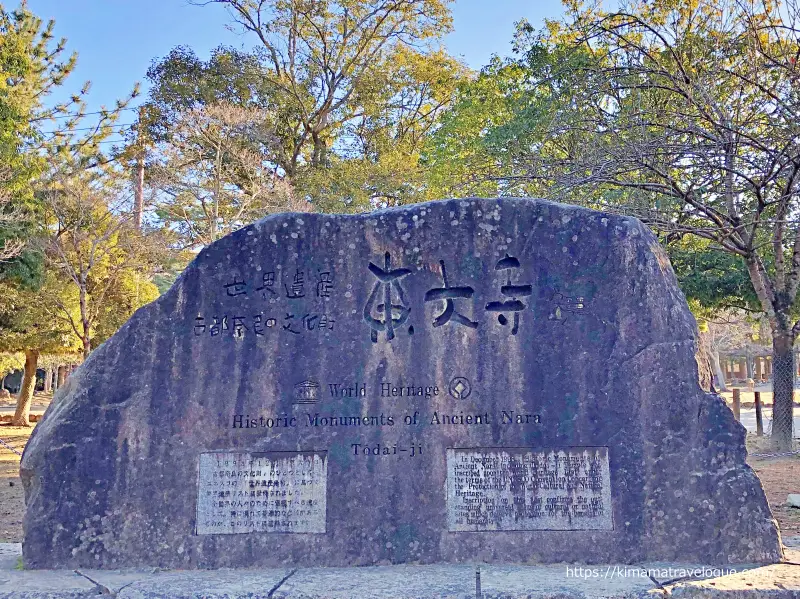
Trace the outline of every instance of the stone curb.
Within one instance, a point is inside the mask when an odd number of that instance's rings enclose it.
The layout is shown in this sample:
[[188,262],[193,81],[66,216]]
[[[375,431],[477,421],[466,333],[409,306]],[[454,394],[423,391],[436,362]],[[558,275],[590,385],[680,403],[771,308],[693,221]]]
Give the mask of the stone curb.
[[[408,565],[347,568],[268,569],[185,571],[130,570],[112,571],[84,570],[79,574],[66,570],[34,571],[0,570],[0,599],[65,599],[106,596],[121,599],[239,599],[476,599],[476,565],[420,565]],[[683,599],[800,599],[800,561],[793,562],[753,568],[730,575],[689,582],[674,582],[660,587],[643,572],[635,574],[631,566],[575,566],[563,564],[528,566],[512,566],[480,565],[480,599],[656,599],[661,595]],[[647,564],[639,567],[659,570],[699,567],[679,564]],[[791,551],[790,559],[800,557],[800,552]],[[566,574],[568,567],[573,569],[571,577]],[[582,577],[575,571],[583,567]]]

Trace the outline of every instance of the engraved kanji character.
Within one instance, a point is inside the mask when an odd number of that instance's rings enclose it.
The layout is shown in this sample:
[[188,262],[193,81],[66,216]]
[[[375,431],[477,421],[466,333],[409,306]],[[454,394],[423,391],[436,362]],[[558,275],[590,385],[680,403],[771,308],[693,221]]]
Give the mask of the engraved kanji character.
[[233,336],[240,338],[244,336],[244,332],[248,330],[244,323],[244,316],[234,316],[232,325],[233,331]]
[[235,275],[233,281],[233,282],[224,285],[228,296],[234,297],[240,295],[247,295],[246,284],[244,280],[239,281]]
[[204,316],[198,315],[195,320],[194,331],[195,336],[199,336],[202,335],[206,328],[204,320]]
[[[382,268],[369,261],[368,268],[378,280],[375,284],[365,305],[363,313],[364,320],[371,328],[371,341],[377,342],[379,332],[385,331],[387,340],[392,340],[395,336],[394,330],[405,323],[408,319],[411,308],[407,304],[404,291],[399,280],[403,277],[411,273],[411,269],[403,268],[391,269],[391,253],[386,252],[384,258],[384,267]],[[397,294],[399,305],[392,302],[393,292]],[[379,303],[378,295],[383,289],[383,302]],[[377,318],[372,315],[373,309],[379,314]],[[413,327],[409,327],[409,333],[413,335]]]
[[333,287],[333,277],[331,271],[319,272],[319,280],[316,287],[316,292],[318,297],[329,298],[331,291]]
[[516,335],[518,331],[519,321],[519,313],[525,309],[527,305],[517,298],[532,295],[532,285],[526,285],[512,284],[511,277],[511,270],[520,268],[520,264],[517,258],[509,256],[507,253],[504,258],[500,259],[495,266],[495,271],[507,270],[507,283],[501,286],[501,294],[512,298],[506,300],[489,302],[486,306],[486,311],[498,312],[498,322],[504,326],[508,325],[508,318],[502,313],[509,312],[513,312],[513,325],[511,331],[512,335]]
[[267,299],[267,292],[277,296],[277,292],[273,288],[275,281],[275,275],[274,271],[262,273],[262,281],[260,286],[256,288],[256,291],[261,291],[263,299]]
[[223,315],[221,320],[216,316],[212,317],[212,323],[209,328],[211,337],[219,335],[223,331],[228,329],[227,315]]
[[324,314],[320,316],[319,327],[321,329],[328,329],[332,331],[335,320],[331,318]]
[[290,299],[296,299],[305,297],[304,288],[304,274],[302,270],[297,269],[293,279],[291,287],[285,284],[286,292],[287,293],[286,297]]
[[314,329],[317,325],[317,321],[319,320],[319,316],[315,314],[307,314],[302,317],[302,320],[306,328],[310,331]]
[[295,315],[287,313],[284,320],[287,321],[283,326],[283,329],[294,334],[300,334],[300,330],[293,330],[291,321],[295,318]]
[[452,320],[456,323],[473,329],[478,327],[478,323],[471,320],[467,317],[455,310],[454,298],[470,298],[474,293],[474,289],[468,286],[456,287],[450,287],[448,280],[444,261],[440,259],[441,271],[444,287],[440,288],[434,288],[427,291],[424,297],[424,302],[445,300],[445,305],[444,310],[434,319],[433,324],[434,327],[442,326]]
[[264,331],[263,318],[262,314],[257,314],[253,316],[253,330],[256,336],[264,336]]
[[277,323],[276,319],[272,318],[268,318],[265,323],[267,327],[267,328],[271,328],[275,327]]

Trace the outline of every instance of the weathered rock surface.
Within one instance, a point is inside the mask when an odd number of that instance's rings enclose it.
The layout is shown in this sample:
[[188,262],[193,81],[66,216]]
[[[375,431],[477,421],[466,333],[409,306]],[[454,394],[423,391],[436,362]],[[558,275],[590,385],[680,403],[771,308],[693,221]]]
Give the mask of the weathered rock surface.
[[779,536],[758,479],[745,463],[744,431],[721,400],[698,387],[695,325],[666,257],[647,228],[635,220],[537,200],[447,200],[358,216],[291,214],[271,216],[204,249],[165,296],[141,310],[68,379],[34,432],[21,463],[27,505],[23,551],[26,568],[153,566],[183,568],[461,562],[556,562],[611,563],[674,560],[713,564],[774,562],[781,557]]

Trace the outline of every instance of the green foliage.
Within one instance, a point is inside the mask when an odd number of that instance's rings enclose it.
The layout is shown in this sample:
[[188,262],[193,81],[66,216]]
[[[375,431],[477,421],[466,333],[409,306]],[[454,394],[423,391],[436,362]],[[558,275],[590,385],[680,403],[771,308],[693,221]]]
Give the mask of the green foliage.
[[159,293],[162,294],[169,290],[194,256],[192,252],[183,252],[179,253],[173,252],[169,252],[161,262],[160,267],[154,276],[152,282],[156,287]]
[[33,349],[47,353],[72,353],[78,348],[71,324],[79,309],[78,296],[71,291],[70,280],[53,267],[51,240],[61,236],[64,230],[53,226],[53,204],[48,202],[56,177],[62,177],[69,171],[81,173],[99,172],[113,168],[99,145],[113,132],[113,125],[127,101],[120,101],[114,109],[100,111],[92,127],[84,127],[86,108],[82,98],[88,89],[88,83],[66,102],[47,105],[48,94],[64,83],[76,65],[76,54],[65,56],[66,40],[54,41],[54,21],[45,23],[30,12],[24,0],[15,11],[0,5],[0,177],[0,279],[4,284],[4,292],[0,298],[0,351],[11,352]]
[[51,233],[44,244],[49,275],[58,280],[61,285],[48,304],[53,315],[69,329],[73,343],[78,343],[85,356],[97,342],[108,337],[139,307],[157,297],[158,292],[150,277],[161,258],[161,240],[157,231],[141,231],[132,225],[132,214],[124,209],[128,202],[123,192],[126,182],[121,173],[85,171],[75,175],[69,168],[66,175],[55,180],[51,189],[43,195],[47,228]]
[[14,371],[23,369],[25,362],[25,354],[18,352],[12,353],[0,353],[0,378],[2,378]]
[[145,110],[145,125],[151,138],[157,142],[169,141],[172,135],[173,124],[182,114],[195,108],[224,103],[261,109],[272,108],[268,91],[270,87],[262,76],[260,64],[256,56],[230,48],[220,47],[213,51],[208,61],[202,61],[190,47],[178,46],[162,59],[152,64],[147,73],[147,78],[153,83]]
[[42,283],[44,256],[34,241],[41,231],[42,207],[37,192],[55,164],[67,158],[82,168],[96,166],[105,160],[99,144],[113,132],[112,126],[127,101],[118,102],[116,109],[103,111],[92,127],[80,127],[84,121],[85,105],[82,99],[88,88],[88,83],[67,102],[48,106],[44,103],[53,89],[63,85],[76,66],[77,54],[65,55],[66,39],[54,41],[54,20],[46,23],[30,12],[24,0],[16,10],[9,10],[0,4],[0,128],[0,280],[33,288]]
[[[546,162],[557,164],[583,143],[583,132],[565,127],[554,133],[553,124],[558,121],[579,122],[587,106],[581,95],[587,84],[583,77],[586,67],[598,60],[589,53],[575,49],[559,37],[553,40],[534,32],[526,21],[517,24],[514,47],[515,56],[507,58],[494,57],[477,78],[460,85],[452,108],[441,117],[441,125],[426,143],[425,163],[429,168],[427,181],[432,195],[449,196],[489,195],[549,197],[553,195],[551,173],[539,173],[534,165]],[[560,200],[597,206],[600,200],[567,190],[561,190]],[[599,186],[591,191],[594,196],[613,196],[614,190]]]
[[327,0],[311,4],[270,1],[256,4],[241,0],[224,0],[239,24],[259,41],[259,50],[249,53],[219,47],[207,62],[201,60],[188,48],[177,48],[147,72],[152,84],[148,111],[152,138],[170,145],[173,133],[171,125],[189,111],[224,104],[258,111],[260,136],[247,136],[247,142],[263,157],[264,165],[291,187],[297,200],[310,202],[317,210],[353,212],[425,199],[424,173],[420,167],[420,152],[425,139],[452,98],[456,86],[467,70],[435,44],[449,29],[451,20],[447,0],[413,0],[401,3],[386,3],[373,0]]
[[490,65],[484,68],[478,76],[460,84],[453,107],[443,115],[434,133],[426,140],[422,159],[426,170],[426,181],[429,197],[454,197],[512,195],[527,195],[526,182],[519,186],[504,178],[512,176],[513,170],[506,153],[502,152],[502,146],[489,138],[498,127],[507,125],[514,117],[514,104],[525,91],[524,80],[525,72],[514,62],[495,57]]
[[41,141],[41,135],[35,126],[36,119],[42,115],[41,94],[52,86],[60,84],[76,64],[74,56],[61,62],[64,46],[63,42],[53,45],[53,23],[43,24],[42,20],[31,14],[24,5],[11,12],[0,5],[0,119],[0,220],[0,253],[4,254],[0,260],[0,279],[33,286],[41,282],[41,253],[26,248],[27,240],[36,230],[38,208],[32,183],[45,170],[44,156],[37,151]]
[[[77,346],[66,323],[57,315],[59,303],[63,305],[70,305],[63,297],[65,288],[53,273],[49,273],[44,278],[43,284],[35,291],[21,286],[6,285],[0,304],[0,352],[17,352],[33,348],[46,353],[62,353],[75,351]],[[69,309],[77,310],[76,304],[72,303]]]
[[109,291],[100,307],[93,333],[93,344],[97,345],[110,337],[130,318],[137,309],[157,299],[160,294],[159,289],[156,284],[140,274],[137,270],[127,268],[119,275],[119,280]]
[[747,269],[741,257],[716,249],[710,248],[706,240],[688,237],[678,242],[667,244],[666,249],[682,290],[690,302],[696,302],[696,307],[692,310],[697,314],[700,307],[707,314],[730,308],[738,308],[753,312],[761,312],[761,307],[753,289]]

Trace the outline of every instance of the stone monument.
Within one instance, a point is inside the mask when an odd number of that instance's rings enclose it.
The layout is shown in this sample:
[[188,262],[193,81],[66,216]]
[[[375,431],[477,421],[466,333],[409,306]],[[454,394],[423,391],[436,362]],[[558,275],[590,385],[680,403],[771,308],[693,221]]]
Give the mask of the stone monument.
[[772,562],[782,557],[779,536],[757,477],[745,463],[744,431],[721,400],[697,386],[696,326],[667,259],[651,232],[637,220],[539,200],[474,199],[441,201],[359,215],[287,214],[273,215],[224,238],[202,251],[167,293],[139,311],[68,379],[34,432],[20,467],[26,495],[24,561],[26,568],[155,566],[185,568],[459,562],[559,562],[608,563],[675,560],[714,564]]

